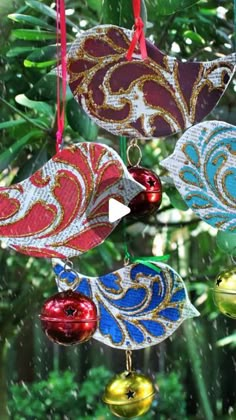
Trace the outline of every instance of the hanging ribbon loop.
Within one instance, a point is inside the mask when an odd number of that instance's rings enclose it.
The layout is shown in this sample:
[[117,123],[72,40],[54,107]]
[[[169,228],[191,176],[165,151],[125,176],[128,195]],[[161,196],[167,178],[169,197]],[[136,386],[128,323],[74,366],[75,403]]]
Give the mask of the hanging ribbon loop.
[[66,26],[65,7],[64,0],[57,0],[56,4],[57,8],[57,20],[56,18],[57,26],[57,50],[58,62],[61,56],[61,76],[59,71],[57,71],[57,122],[56,145],[56,152],[60,151],[62,147],[65,117],[66,88],[67,79],[66,56]]
[[126,57],[127,60],[130,61],[132,60],[133,54],[137,45],[139,44],[141,56],[144,61],[147,57],[147,53],[145,37],[144,30],[144,24],[140,14],[141,7],[140,0],[133,0],[133,9],[135,21],[134,28],[134,32],[132,40],[128,51]]
[[130,262],[133,263],[139,263],[145,265],[150,268],[159,273],[161,272],[161,268],[160,268],[154,263],[163,262],[167,262],[170,257],[169,253],[162,256],[142,257],[132,257],[128,251],[126,248],[126,250],[125,259]]

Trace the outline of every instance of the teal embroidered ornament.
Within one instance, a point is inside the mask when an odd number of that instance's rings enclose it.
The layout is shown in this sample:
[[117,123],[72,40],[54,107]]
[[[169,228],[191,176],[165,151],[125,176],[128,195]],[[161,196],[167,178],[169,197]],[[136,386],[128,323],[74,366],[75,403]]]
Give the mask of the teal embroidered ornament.
[[93,337],[108,346],[120,349],[130,349],[134,350],[156,345],[171,335],[185,319],[199,315],[199,313],[189,301],[186,288],[182,279],[170,266],[160,262],[148,261],[133,263],[111,273],[97,277],[89,277],[82,274],[67,270],[63,261],[56,258],[53,262],[53,268],[57,278],[58,291],[64,291],[71,288],[75,291],[83,294],[92,299],[97,307],[99,320],[97,329]]
[[212,226],[220,230],[227,232],[236,232],[236,127],[227,123],[219,121],[207,121],[191,128],[183,135],[177,143],[174,153],[169,157],[162,161],[161,165],[167,169],[173,178],[176,187],[187,204],[200,218]]

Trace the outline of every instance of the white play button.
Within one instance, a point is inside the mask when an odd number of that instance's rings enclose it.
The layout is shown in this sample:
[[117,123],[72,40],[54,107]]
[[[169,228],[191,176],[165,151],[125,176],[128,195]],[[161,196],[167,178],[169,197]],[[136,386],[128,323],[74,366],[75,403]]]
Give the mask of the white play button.
[[108,212],[109,222],[112,223],[125,216],[131,212],[131,209],[127,206],[121,203],[115,199],[111,198],[109,199],[109,203]]

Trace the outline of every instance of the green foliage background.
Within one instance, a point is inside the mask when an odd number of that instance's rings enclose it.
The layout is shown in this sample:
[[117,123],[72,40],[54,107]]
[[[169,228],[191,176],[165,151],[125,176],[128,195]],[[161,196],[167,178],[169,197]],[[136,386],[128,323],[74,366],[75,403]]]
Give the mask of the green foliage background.
[[[235,368],[232,355],[236,345],[235,325],[232,320],[219,316],[212,302],[211,288],[216,275],[224,268],[230,265],[230,258],[217,247],[215,232],[197,219],[186,207],[174,187],[165,189],[162,207],[155,216],[139,221],[127,221],[127,237],[129,250],[135,255],[149,255],[162,252],[171,254],[170,264],[177,269],[185,280],[193,302],[201,312],[201,318],[185,322],[172,338],[157,347],[135,352],[134,364],[156,380],[160,388],[159,405],[155,403],[152,410],[144,419],[235,419]],[[84,419],[107,419],[112,418],[101,403],[100,398],[105,384],[112,371],[118,372],[124,368],[123,352],[112,350],[94,342],[70,349],[62,349],[48,342],[41,332],[36,315],[44,299],[55,291],[50,261],[28,258],[5,248],[2,242],[0,253],[0,419]],[[5,186],[27,178],[47,161],[55,152],[56,112],[56,80],[52,70],[56,64],[55,4],[48,0],[1,0],[0,15],[0,102],[1,106],[0,121],[0,185]],[[217,57],[231,53],[234,49],[233,1],[147,0],[142,2],[142,14],[145,21],[146,33],[161,49],[181,59],[213,60]],[[102,22],[118,24],[131,28],[133,24],[131,1],[123,0],[66,0],[67,15],[68,49],[78,33]],[[99,128],[79,109],[68,88],[67,94],[65,144],[86,140],[104,142],[119,151],[118,139]],[[98,275],[121,266],[124,255],[122,228],[118,227],[105,243],[79,258],[79,270],[89,275]],[[155,170],[161,176],[165,175],[157,163],[173,151],[177,136],[171,138],[142,142],[143,157],[142,164]],[[210,117],[236,124],[235,80]]]

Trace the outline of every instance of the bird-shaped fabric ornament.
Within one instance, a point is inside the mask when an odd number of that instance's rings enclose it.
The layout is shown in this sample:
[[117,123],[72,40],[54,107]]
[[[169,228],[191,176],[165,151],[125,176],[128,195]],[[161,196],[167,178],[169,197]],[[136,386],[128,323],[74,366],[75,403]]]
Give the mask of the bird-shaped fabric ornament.
[[105,25],[96,27],[82,33],[72,46],[68,55],[67,68],[69,84],[75,98],[86,112],[98,125],[116,135],[142,138],[165,137],[183,130],[203,120],[213,109],[223,94],[235,71],[236,53],[208,62],[181,62],[175,58],[167,55],[162,52],[147,39],[146,42],[148,59],[142,60],[139,49],[135,49],[132,61],[128,61],[126,57],[133,35],[132,31],[112,25]]
[[[198,316],[200,314],[189,301],[186,288],[182,279],[171,267],[163,263],[152,263],[154,268],[141,263],[131,264],[108,274],[97,277],[89,277],[74,271],[65,270],[65,263],[57,259],[53,260],[54,271],[57,277],[57,284],[60,292],[71,289],[87,296],[93,300],[97,307],[98,315],[98,328],[92,337],[109,346],[120,349],[139,349],[158,344],[172,334],[186,318]],[[158,267],[158,272],[154,269]]]
[[230,232],[236,232],[236,127],[227,123],[219,121],[206,121],[195,126],[186,131],[177,143],[174,153],[160,163],[164,167],[168,170],[175,183],[176,187],[189,207],[202,219],[217,229]]
[[38,257],[57,257],[62,258],[73,257],[85,252],[98,245],[110,234],[119,222],[110,223],[108,211],[110,197],[127,206],[131,200],[145,188],[133,179],[120,157],[113,149],[103,144],[83,142],[66,148],[59,152],[40,169],[29,178],[15,185],[0,188],[0,239],[4,239],[9,246],[22,253]]

